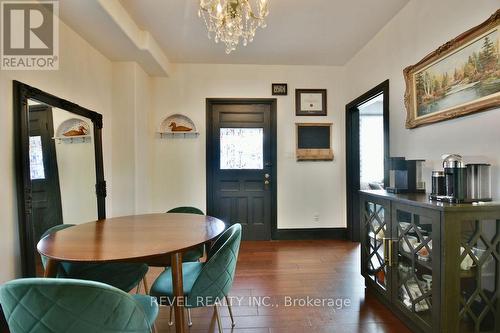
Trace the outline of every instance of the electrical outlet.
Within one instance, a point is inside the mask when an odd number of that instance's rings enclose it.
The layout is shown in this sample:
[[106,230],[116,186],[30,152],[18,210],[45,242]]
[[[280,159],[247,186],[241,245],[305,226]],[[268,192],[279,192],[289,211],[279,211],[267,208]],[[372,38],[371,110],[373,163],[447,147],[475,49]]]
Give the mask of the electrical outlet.
[[320,218],[320,215],[318,214],[314,214],[313,217],[314,222],[319,222]]

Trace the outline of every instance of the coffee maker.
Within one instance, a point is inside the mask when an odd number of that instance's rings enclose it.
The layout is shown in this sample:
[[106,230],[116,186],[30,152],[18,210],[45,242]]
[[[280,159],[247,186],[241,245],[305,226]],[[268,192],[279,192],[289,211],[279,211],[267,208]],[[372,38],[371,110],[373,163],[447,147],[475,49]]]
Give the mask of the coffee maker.
[[465,164],[461,155],[455,154],[447,154],[442,156],[443,160],[443,167],[444,171],[433,171],[432,176],[432,192],[430,196],[431,200],[454,203],[467,203],[481,201],[491,201],[491,187],[490,164]]
[[461,156],[457,154],[450,154],[443,157],[443,164],[445,179],[445,195],[449,200],[451,202],[462,202],[465,200],[467,193],[467,170],[465,165]]

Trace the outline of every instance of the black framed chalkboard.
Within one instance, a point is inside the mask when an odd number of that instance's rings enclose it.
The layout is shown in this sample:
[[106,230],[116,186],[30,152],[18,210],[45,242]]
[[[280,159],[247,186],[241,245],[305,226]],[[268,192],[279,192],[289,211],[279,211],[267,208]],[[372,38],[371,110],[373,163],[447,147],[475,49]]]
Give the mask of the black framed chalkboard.
[[304,160],[333,160],[333,152],[331,148],[331,137],[332,123],[296,123],[296,146],[297,160],[301,161]]
[[330,126],[298,126],[298,149],[330,149]]

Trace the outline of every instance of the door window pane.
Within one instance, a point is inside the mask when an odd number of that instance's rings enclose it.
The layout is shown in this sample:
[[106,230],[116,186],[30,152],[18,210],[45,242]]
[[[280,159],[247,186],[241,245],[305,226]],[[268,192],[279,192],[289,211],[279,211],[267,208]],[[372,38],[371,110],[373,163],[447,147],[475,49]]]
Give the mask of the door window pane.
[[30,167],[30,171],[31,179],[34,180],[41,179],[45,179],[45,176],[43,160],[43,153],[41,140],[41,136],[30,136],[29,147]]
[[263,128],[220,128],[220,169],[263,169]]

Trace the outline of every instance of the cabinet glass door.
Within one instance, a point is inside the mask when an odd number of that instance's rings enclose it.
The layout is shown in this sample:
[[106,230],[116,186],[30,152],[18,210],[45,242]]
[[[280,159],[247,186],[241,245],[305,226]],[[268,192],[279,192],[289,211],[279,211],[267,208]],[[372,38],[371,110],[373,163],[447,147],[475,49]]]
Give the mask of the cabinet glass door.
[[500,313],[499,294],[500,282],[498,278],[500,274],[499,270],[500,250],[500,220],[483,220],[479,221],[460,221],[460,244],[459,258],[460,266],[460,291],[459,332],[500,332]]
[[439,223],[440,215],[435,211],[431,211],[414,207],[396,206],[393,212],[393,235],[397,236],[395,246],[395,259],[393,264],[394,276],[394,286],[393,293],[396,305],[416,319],[425,330],[433,326],[433,307],[438,307],[433,298],[433,280],[438,278],[435,273],[439,270],[439,240],[436,236],[439,232]]
[[383,204],[373,202],[365,201],[363,211],[364,215],[363,219],[364,223],[364,236],[365,238],[363,243],[365,259],[363,269],[367,278],[384,291],[387,291],[388,283],[387,278],[388,274],[387,267],[385,260],[385,242],[384,240],[389,233],[386,216],[387,212]]

